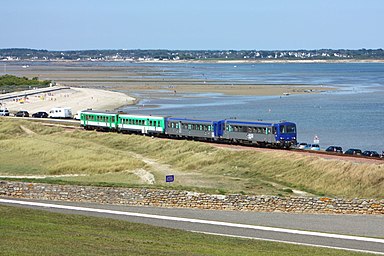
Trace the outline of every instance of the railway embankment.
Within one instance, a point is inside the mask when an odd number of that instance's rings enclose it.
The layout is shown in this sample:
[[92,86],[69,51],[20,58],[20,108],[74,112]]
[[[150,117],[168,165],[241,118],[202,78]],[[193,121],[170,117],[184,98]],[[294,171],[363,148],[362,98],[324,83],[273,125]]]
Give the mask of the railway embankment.
[[7,181],[0,181],[0,196],[5,197],[29,199],[48,200],[81,202],[138,206],[174,207],[185,208],[192,208],[216,210],[226,210],[268,212],[310,213],[317,214],[373,214],[380,215],[384,214],[384,199],[350,199],[319,197],[285,197],[261,195],[254,196],[238,194],[224,195],[215,195],[185,191],[160,189],[99,187],[93,186],[63,185]]

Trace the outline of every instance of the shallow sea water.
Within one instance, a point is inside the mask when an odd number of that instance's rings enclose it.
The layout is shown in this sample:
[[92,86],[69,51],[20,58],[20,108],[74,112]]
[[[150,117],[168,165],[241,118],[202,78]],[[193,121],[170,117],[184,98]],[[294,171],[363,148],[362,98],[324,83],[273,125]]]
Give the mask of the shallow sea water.
[[[298,141],[312,143],[314,136],[319,136],[322,149],[330,145],[340,145],[345,150],[352,147],[359,148],[363,150],[377,150],[380,154],[384,147],[384,63],[343,63],[341,64],[197,64],[144,64],[153,69],[162,71],[157,73],[156,78],[174,78],[211,80],[235,85],[239,83],[260,84],[303,84],[333,86],[339,90],[315,94],[280,96],[227,96],[219,94],[185,94],[174,97],[167,95],[154,97],[158,92],[137,93],[133,95],[142,99],[137,106],[130,106],[122,109],[132,113],[141,113],[145,114],[218,119],[235,117],[239,119],[256,120],[286,120],[296,122],[298,129]],[[147,106],[151,105],[158,106],[153,108]]]

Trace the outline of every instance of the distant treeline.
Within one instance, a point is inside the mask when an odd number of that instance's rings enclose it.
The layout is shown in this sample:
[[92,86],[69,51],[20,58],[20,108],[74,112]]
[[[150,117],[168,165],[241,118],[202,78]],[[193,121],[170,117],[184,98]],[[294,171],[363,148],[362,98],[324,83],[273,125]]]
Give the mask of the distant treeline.
[[0,85],[1,87],[10,86],[32,86],[41,87],[48,86],[50,83],[51,82],[47,80],[41,81],[39,81],[37,77],[31,78],[33,79],[29,79],[26,77],[19,77],[7,74],[7,75],[0,76]]
[[370,60],[380,60],[384,59],[384,49],[362,49],[356,50],[340,49],[296,50],[278,50],[274,51],[254,50],[139,50],[125,50],[121,49],[117,50],[87,50],[65,51],[54,51],[30,49],[25,49],[16,48],[12,49],[0,49],[0,60],[139,60],[146,59],[169,60],[247,60],[270,59],[293,60],[303,59],[314,60],[332,60],[347,59]]

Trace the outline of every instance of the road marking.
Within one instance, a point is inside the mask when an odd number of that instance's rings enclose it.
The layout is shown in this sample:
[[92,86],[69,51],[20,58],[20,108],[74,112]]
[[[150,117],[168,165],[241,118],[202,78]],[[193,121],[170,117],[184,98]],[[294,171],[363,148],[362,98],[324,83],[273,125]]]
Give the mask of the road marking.
[[270,239],[253,237],[234,235],[224,234],[207,232],[203,232],[190,230],[190,232],[196,233],[200,233],[209,235],[213,235],[229,237],[237,238],[250,239],[265,241],[272,242],[279,242],[296,245],[310,246],[315,247],[333,249],[351,251],[355,252],[370,253],[381,255],[384,255],[384,252],[371,251],[367,250],[352,249],[350,248],[338,247],[322,245],[304,243],[287,241],[283,240]]
[[16,204],[20,205],[35,206],[49,208],[62,209],[80,211],[102,213],[135,217],[147,218],[163,220],[204,224],[229,227],[249,229],[267,231],[300,235],[301,235],[339,239],[359,241],[368,242],[379,243],[384,244],[384,239],[364,237],[358,236],[344,235],[328,233],[309,231],[298,230],[282,228],[278,228],[245,224],[241,224],[217,221],[213,221],[207,220],[178,217],[167,216],[148,214],[130,212],[126,212],[113,210],[102,209],[73,206],[55,204],[13,200],[9,199],[0,199],[0,203]]

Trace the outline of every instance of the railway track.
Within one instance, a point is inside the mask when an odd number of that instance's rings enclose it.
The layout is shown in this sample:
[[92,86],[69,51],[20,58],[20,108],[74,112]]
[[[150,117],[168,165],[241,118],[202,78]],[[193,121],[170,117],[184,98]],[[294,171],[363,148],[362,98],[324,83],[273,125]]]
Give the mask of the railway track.
[[[293,152],[299,154],[311,156],[316,156],[327,159],[343,160],[363,163],[380,164],[384,163],[384,159],[354,155],[348,155],[337,153],[327,152],[323,151],[307,150],[294,149],[290,149],[286,151]],[[12,118],[28,120],[42,123],[43,125],[61,127],[65,129],[81,129],[79,120],[65,119],[38,118],[24,117],[22,118],[18,117],[5,117],[8,118]],[[283,149],[263,148],[250,146],[229,144],[218,143],[212,142],[208,142],[217,147],[223,148],[227,148],[241,150],[253,150],[263,152],[273,152],[280,151]],[[171,140],[167,138],[161,138],[159,139]]]

